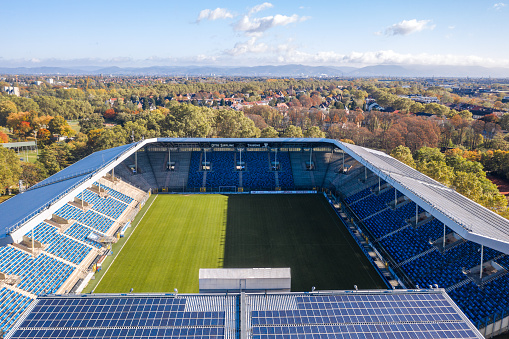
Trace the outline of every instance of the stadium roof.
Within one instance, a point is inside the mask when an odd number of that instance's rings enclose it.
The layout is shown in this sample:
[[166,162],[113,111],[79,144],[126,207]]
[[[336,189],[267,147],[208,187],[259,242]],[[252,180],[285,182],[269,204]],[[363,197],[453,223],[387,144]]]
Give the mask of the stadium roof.
[[10,339],[25,338],[167,338],[174,337],[233,338],[258,338],[279,337],[288,338],[326,336],[366,337],[425,338],[484,338],[442,289],[422,290],[337,291],[306,293],[250,294],[202,294],[198,295],[174,294],[132,294],[64,296],[47,296],[36,299],[5,338]]
[[128,150],[135,148],[136,144],[130,144],[94,153],[33,186],[26,191],[11,198],[0,204],[0,237],[5,237],[8,232],[42,212],[48,208],[55,202],[64,196],[81,183],[92,178],[95,173],[110,164]]
[[349,144],[342,144],[343,149],[377,175],[392,185],[450,228],[464,238],[500,251],[509,254],[509,221],[496,213],[469,199],[452,189],[436,181],[382,152]]
[[151,144],[169,144],[192,147],[229,147],[241,145],[248,147],[279,147],[283,145],[307,147],[314,145],[338,147],[414,201],[431,214],[466,239],[509,254],[509,220],[470,200],[453,190],[382,152],[329,139],[311,138],[273,138],[269,139],[239,138],[155,138],[94,153],[45,180],[29,190],[10,199],[0,205],[0,238],[48,208],[58,200],[69,194],[83,182],[95,180],[97,176],[102,175],[116,166],[141,147]]

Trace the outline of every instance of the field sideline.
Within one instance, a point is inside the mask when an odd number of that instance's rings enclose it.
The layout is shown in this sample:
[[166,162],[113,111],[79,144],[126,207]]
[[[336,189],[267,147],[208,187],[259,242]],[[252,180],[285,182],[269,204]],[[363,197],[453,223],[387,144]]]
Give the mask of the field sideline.
[[313,285],[318,289],[352,289],[354,284],[361,288],[386,288],[378,275],[322,195],[159,195],[96,289],[96,293],[124,293],[133,288],[135,292],[172,292],[174,288],[183,293],[198,293],[198,268],[243,267],[292,267],[292,291],[308,291]]

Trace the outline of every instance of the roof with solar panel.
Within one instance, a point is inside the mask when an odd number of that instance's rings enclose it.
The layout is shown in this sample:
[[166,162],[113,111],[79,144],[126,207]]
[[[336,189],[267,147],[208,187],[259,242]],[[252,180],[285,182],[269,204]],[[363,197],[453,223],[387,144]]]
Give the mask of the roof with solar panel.
[[205,338],[291,338],[347,335],[351,336],[372,337],[392,335],[406,338],[410,333],[415,337],[484,338],[442,289],[426,290],[360,291],[338,291],[305,293],[194,295],[177,294],[153,295],[130,294],[112,295],[52,296],[41,297],[34,302],[25,318],[20,319],[6,339],[31,338],[176,338],[200,337]]

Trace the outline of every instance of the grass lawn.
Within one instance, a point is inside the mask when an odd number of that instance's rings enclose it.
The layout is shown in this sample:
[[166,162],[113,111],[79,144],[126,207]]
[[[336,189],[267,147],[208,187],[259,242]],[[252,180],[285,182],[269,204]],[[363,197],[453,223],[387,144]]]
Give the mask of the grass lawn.
[[226,226],[224,222],[224,216],[227,206],[227,196],[189,195],[159,195],[105,276],[94,292],[128,292],[133,287],[135,292],[173,292],[174,287],[183,293],[198,292],[198,268],[221,268],[224,249],[224,235]]
[[231,195],[228,201],[228,215],[224,267],[291,267],[292,291],[310,291],[313,285],[319,290],[334,289],[353,289],[355,284],[361,289],[374,288],[386,288],[386,286],[324,197],[318,194],[311,195]]
[[67,120],[67,122],[72,129],[77,133],[81,131],[80,130],[79,120]]
[[292,271],[292,291],[309,291],[313,285],[318,289],[353,289],[354,284],[361,288],[386,288],[383,282],[322,195],[159,195],[99,285],[95,288],[95,292],[128,292],[132,286],[135,292],[171,292],[175,288],[184,293],[198,293],[198,268],[290,267]]

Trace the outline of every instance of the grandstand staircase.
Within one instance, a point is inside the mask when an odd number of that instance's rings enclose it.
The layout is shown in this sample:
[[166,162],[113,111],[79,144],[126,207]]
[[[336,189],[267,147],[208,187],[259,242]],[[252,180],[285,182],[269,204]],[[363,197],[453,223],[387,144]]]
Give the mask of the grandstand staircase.
[[47,256],[60,261],[72,267],[77,268],[78,268],[78,265],[60,257],[46,251],[44,251],[44,254]]
[[433,247],[429,249],[414,256],[405,260],[402,262],[395,265],[395,268],[398,268],[406,264],[430,253],[438,250],[436,247]]
[[[191,157],[191,153],[171,153],[171,161],[175,163],[175,169],[172,171],[167,170],[165,165],[164,172],[165,170],[164,186],[169,188],[178,189],[182,188],[183,192],[187,186]],[[164,164],[168,163],[168,156],[166,153]]]
[[37,295],[31,293],[17,287],[13,285],[6,284],[2,282],[0,282],[0,288],[2,287],[18,293],[23,295],[27,297],[32,299],[36,299],[37,297]]
[[[364,221],[375,216],[376,216],[381,213],[391,208],[387,206],[388,207],[383,208],[383,209],[372,214],[360,220]],[[359,201],[361,200],[363,199],[359,199]]]
[[[155,174],[154,167],[152,163],[151,158],[148,154],[148,152],[146,148],[145,147],[145,152],[140,152],[143,153],[145,158],[146,158],[146,162],[147,162],[150,168],[151,173],[152,173],[155,184],[154,188],[159,188],[160,186],[158,182],[157,178]],[[140,155],[138,155],[138,160],[140,160]]]
[[[292,167],[294,183],[296,187],[309,187],[309,183],[311,183],[312,187],[316,187],[316,184],[314,175],[314,171],[310,171],[306,169],[306,165],[305,163],[309,161],[309,153],[297,152],[290,152],[290,162]],[[312,159],[316,165],[316,160],[313,154]]]
[[454,290],[471,282],[474,282],[472,278],[468,277],[468,278],[457,283],[451,286],[446,288],[445,291],[448,293]]
[[402,227],[386,234],[383,236],[375,240],[375,242],[378,242],[384,239],[401,231],[402,230],[407,228],[411,226],[410,225],[406,225]]
[[280,187],[279,182],[279,180],[278,171],[273,172],[275,173],[275,181],[276,187]]

